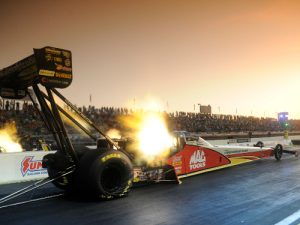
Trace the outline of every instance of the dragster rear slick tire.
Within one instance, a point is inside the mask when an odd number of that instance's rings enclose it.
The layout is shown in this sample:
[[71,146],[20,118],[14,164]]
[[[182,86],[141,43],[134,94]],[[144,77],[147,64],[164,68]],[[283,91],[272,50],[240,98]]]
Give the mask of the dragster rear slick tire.
[[102,150],[93,150],[86,152],[80,160],[79,167],[76,176],[76,183],[80,194],[86,195],[86,196],[99,198],[103,199],[107,199],[121,197],[126,196],[130,190],[132,185],[133,177],[133,168],[131,163],[128,157],[123,153],[119,151],[113,150]]
[[[88,150],[80,157],[79,164],[74,172],[58,179],[52,182],[55,186],[66,191],[72,195],[96,199],[108,199],[126,196],[130,190],[133,180],[133,168],[131,162],[127,156],[123,153],[121,151],[104,149],[97,149],[95,150]],[[53,178],[59,173],[57,169],[49,164],[47,167],[50,178]],[[47,161],[50,157],[50,162],[54,154],[49,154],[44,161]]]

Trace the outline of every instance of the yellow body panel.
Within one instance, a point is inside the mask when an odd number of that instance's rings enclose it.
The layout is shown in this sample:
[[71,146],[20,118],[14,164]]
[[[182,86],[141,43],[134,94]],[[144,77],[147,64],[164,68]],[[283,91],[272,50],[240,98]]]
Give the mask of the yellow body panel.
[[224,165],[217,167],[211,168],[199,171],[187,174],[181,175],[178,176],[179,179],[189,177],[191,176],[200,174],[217,170],[230,167],[237,165],[242,164],[249,162],[251,162],[260,158],[252,156],[248,156],[246,157],[233,157],[228,159],[232,162],[229,164]]

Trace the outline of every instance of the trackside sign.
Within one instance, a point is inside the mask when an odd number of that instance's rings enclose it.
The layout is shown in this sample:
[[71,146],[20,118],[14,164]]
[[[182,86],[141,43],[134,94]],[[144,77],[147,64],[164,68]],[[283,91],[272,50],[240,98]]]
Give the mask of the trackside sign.
[[45,178],[48,176],[47,170],[42,167],[42,160],[43,156],[50,153],[54,153],[56,151],[46,151],[48,152],[40,151],[34,151],[30,152],[10,153],[0,153],[0,171],[2,171],[0,177],[0,184],[11,183],[26,181],[35,180]]
[[25,156],[21,163],[21,172],[23,177],[28,176],[33,176],[47,174],[47,170],[44,168],[42,168],[42,160],[38,160],[34,159],[34,156]]

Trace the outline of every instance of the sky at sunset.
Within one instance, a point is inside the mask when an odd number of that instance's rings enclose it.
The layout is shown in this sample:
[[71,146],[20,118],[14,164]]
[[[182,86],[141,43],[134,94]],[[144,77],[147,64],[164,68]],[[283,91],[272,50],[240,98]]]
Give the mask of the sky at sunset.
[[[261,0],[218,0],[200,1],[182,0],[158,1],[154,0],[86,1],[62,1],[3,0],[0,4],[0,68],[5,67],[31,54],[33,48],[48,46],[58,47],[71,50],[73,55],[73,82],[69,88],[62,90],[62,93],[74,103],[80,106],[85,105],[124,107],[141,107],[148,98],[155,98],[160,102],[163,109],[169,111],[194,111],[194,105],[202,104],[211,106],[214,113],[277,117],[275,112],[288,111],[291,118],[300,119],[300,42],[300,1],[278,0],[267,1]],[[93,100],[90,104],[90,94]]]

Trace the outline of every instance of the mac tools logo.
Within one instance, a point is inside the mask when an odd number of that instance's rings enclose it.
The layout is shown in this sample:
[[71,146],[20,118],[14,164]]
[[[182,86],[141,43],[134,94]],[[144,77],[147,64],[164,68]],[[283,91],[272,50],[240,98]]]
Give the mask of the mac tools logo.
[[190,159],[190,170],[198,169],[204,167],[205,167],[206,163],[206,161],[205,152],[202,150],[198,150],[194,152]]

